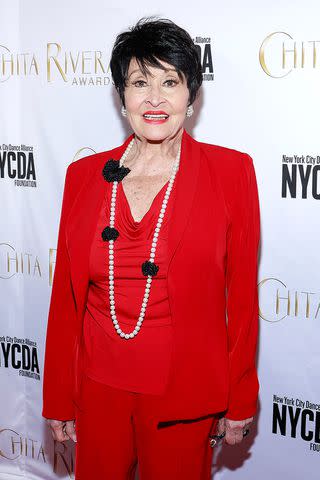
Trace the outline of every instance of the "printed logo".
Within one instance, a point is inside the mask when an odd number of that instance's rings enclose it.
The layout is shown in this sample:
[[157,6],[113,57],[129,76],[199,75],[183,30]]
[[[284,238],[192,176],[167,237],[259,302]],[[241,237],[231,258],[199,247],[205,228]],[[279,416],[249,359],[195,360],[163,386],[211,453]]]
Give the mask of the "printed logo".
[[282,198],[300,198],[304,199],[311,198],[318,200],[320,199],[320,155],[315,156],[307,155],[282,155],[282,185],[281,194]]
[[27,338],[21,339],[16,337],[2,336],[0,339],[0,368],[11,368],[19,372],[19,376],[40,380],[40,374],[38,356],[37,343]]
[[6,178],[14,180],[14,185],[21,187],[37,187],[36,177],[36,173],[34,157],[34,147],[22,144],[19,145],[5,144],[0,145],[0,178],[2,179]]
[[301,439],[306,442],[309,442],[309,451],[314,452],[320,452],[320,403],[316,403],[303,399],[277,395],[273,394],[272,433],[297,439]]
[[196,36],[196,37],[192,38],[198,52],[198,55],[202,65],[203,81],[213,81],[214,79],[213,63],[212,52],[211,37]]

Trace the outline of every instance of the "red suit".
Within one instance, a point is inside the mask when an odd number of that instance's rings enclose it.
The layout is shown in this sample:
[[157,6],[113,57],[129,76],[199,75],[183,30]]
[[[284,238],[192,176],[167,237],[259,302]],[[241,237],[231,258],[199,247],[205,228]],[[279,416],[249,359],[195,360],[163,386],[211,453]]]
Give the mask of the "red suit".
[[[184,129],[182,138],[180,164],[176,179],[174,205],[168,225],[166,279],[173,334],[172,357],[167,388],[159,412],[159,421],[201,417],[209,413],[226,411],[226,418],[240,420],[253,416],[256,411],[259,386],[255,362],[258,328],[257,261],[260,227],[258,194],[254,166],[250,156],[235,150],[196,141]],[[83,326],[89,291],[89,256],[104,195],[112,185],[106,182],[102,175],[103,166],[109,158],[119,159],[132,138],[132,133],[122,145],[112,150],[92,155],[72,163],[67,170],[59,231],[56,265],[49,313],[44,372],[43,417],[65,420],[75,418],[75,405],[79,405],[79,395],[83,373]],[[124,344],[135,341],[120,339]]]

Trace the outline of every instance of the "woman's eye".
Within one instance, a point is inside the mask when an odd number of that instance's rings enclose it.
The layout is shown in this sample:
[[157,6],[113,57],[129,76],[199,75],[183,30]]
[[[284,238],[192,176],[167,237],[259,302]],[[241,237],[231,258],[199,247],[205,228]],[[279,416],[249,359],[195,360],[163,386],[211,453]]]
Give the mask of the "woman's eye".
[[169,86],[172,86],[172,83],[174,85],[178,83],[176,80],[170,79],[168,80],[166,80],[165,83],[169,82],[170,83],[171,81],[171,85]]
[[142,80],[138,80],[138,81],[133,82],[133,86],[134,85],[139,87],[143,85],[140,85],[146,83],[146,82]]

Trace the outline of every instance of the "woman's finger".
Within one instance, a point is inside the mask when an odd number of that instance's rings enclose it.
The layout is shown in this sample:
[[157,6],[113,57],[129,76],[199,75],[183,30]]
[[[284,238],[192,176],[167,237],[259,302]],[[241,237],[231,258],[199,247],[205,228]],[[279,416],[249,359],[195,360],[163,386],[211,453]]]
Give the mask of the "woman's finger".
[[69,438],[75,442],[77,442],[75,426],[75,421],[71,420],[66,422],[66,426],[65,431]]
[[66,422],[64,422],[56,420],[51,420],[47,423],[49,423],[51,430],[52,435],[54,440],[56,440],[60,442],[62,442],[69,439],[68,435],[67,435],[65,430],[66,428]]
[[223,432],[224,434],[226,429],[225,424],[225,418],[223,417],[224,418],[220,418],[218,422],[216,434],[219,435],[223,434]]
[[245,421],[235,421],[226,419],[226,431],[225,442],[230,445],[234,445],[241,442],[243,439],[243,433],[245,426]]
[[239,427],[237,428],[232,430],[228,429],[226,431],[225,442],[230,445],[234,445],[240,443],[243,439],[243,430]]

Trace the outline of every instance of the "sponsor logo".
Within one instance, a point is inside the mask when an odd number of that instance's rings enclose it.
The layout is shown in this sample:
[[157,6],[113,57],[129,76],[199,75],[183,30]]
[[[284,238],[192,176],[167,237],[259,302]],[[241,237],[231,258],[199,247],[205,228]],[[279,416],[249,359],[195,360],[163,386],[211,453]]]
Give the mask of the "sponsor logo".
[[27,338],[20,338],[8,336],[2,336],[0,339],[0,368],[12,369],[19,372],[19,376],[31,378],[36,380],[40,380],[40,372],[39,367],[37,343]]
[[5,144],[3,143],[0,147],[0,179],[10,179],[14,181],[15,186],[24,187],[37,187],[36,176],[36,171],[34,155],[34,147],[29,145],[19,144],[21,145]]
[[320,452],[320,402],[318,403],[308,400],[286,396],[281,396],[274,394],[273,399],[272,432],[274,434],[290,437],[294,439],[300,439],[309,443],[309,452]]

